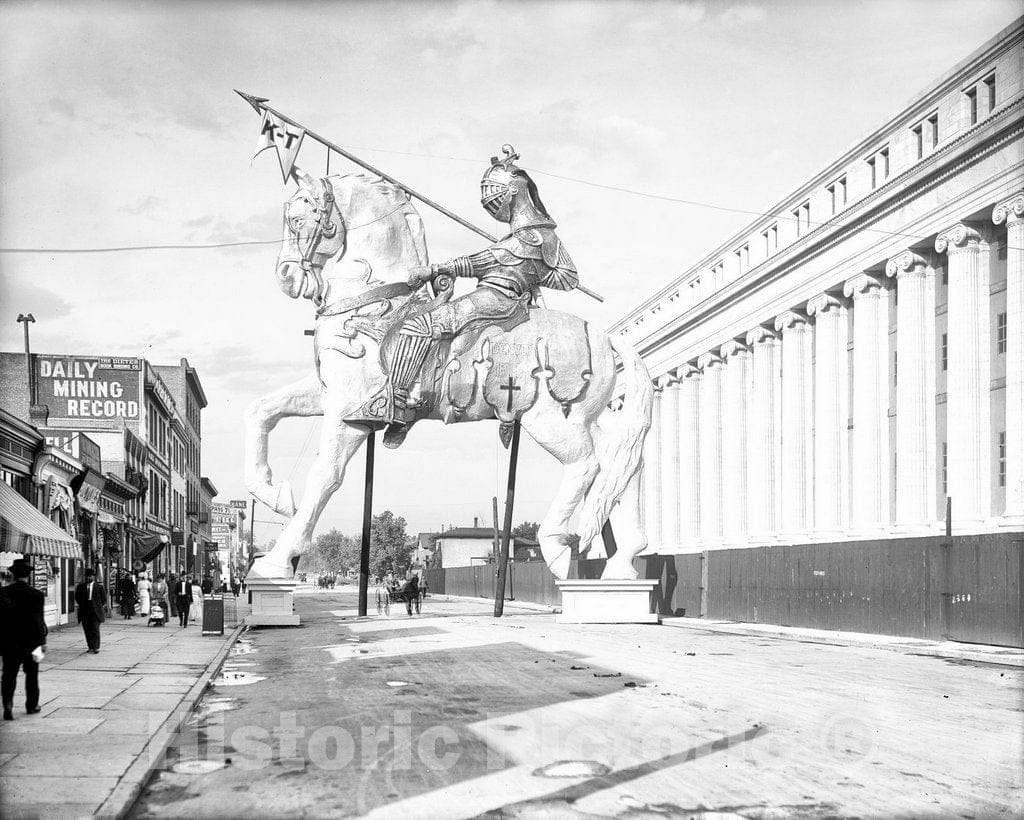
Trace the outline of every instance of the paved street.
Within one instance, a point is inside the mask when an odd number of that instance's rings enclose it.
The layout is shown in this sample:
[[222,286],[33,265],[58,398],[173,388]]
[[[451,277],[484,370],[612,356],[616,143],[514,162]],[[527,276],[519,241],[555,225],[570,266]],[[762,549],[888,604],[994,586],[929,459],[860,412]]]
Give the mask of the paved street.
[[931,657],[908,651],[716,632],[678,622],[660,627],[555,625],[552,615],[512,608],[503,620],[491,619],[489,602],[428,600],[422,616],[358,619],[350,586],[342,591],[297,595],[301,628],[248,630],[131,813],[133,817],[164,817],[365,815],[371,817],[648,817],[1017,816],[1023,808],[1021,771],[1024,674],[1018,652],[993,652],[989,660]]
[[[127,806],[148,776],[150,758],[158,755],[152,746],[166,742],[169,727],[188,714],[205,687],[205,679],[229,645],[235,614],[231,601],[227,602],[225,636],[201,636],[201,619],[182,630],[175,620],[163,628],[149,627],[140,616],[127,621],[115,615],[102,626],[100,654],[87,654],[82,629],[73,623],[50,632],[47,655],[40,667],[41,714],[25,715],[24,677],[20,674],[15,699],[15,721],[0,723],[0,816],[7,818],[42,818],[90,816],[100,810],[113,814]],[[236,616],[242,618],[249,608],[241,601]]]

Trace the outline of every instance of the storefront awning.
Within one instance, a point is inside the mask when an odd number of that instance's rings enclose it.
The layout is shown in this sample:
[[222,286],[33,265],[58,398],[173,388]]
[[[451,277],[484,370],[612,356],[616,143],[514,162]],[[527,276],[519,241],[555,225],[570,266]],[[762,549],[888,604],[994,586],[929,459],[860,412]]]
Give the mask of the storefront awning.
[[82,559],[82,550],[78,541],[67,534],[37,510],[5,482],[0,481],[0,551],[76,559]]
[[135,556],[136,560],[146,563],[152,562],[160,553],[169,542],[168,536],[161,534],[149,533],[132,528],[131,530],[136,547],[136,552]]

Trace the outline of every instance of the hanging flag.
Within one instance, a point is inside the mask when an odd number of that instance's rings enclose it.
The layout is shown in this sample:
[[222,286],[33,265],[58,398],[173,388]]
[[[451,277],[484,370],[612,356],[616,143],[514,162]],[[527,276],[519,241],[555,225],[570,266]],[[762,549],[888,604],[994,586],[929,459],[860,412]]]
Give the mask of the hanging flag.
[[287,183],[306,132],[302,129],[291,125],[277,117],[269,111],[265,110],[253,159],[259,154],[270,147],[275,147],[282,172],[283,180]]

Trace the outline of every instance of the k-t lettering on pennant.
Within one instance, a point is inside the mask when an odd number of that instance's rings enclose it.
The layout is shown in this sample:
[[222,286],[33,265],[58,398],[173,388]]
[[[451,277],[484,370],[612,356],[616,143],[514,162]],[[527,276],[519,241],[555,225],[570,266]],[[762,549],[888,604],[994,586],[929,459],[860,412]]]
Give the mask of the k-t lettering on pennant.
[[272,146],[276,148],[284,182],[287,182],[301,146],[305,133],[303,129],[292,126],[265,110],[253,159],[261,152]]

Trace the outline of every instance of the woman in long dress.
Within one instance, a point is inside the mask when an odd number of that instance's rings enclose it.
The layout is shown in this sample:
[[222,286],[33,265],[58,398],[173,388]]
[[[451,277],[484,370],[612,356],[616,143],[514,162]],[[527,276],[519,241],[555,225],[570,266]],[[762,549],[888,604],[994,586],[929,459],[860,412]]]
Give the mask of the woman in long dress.
[[136,601],[136,589],[135,584],[129,572],[125,571],[119,582],[118,587],[120,606],[120,611],[124,619],[130,619],[134,613]]
[[192,583],[193,601],[190,610],[190,621],[197,622],[197,616],[202,613],[204,593],[197,577]]
[[163,610],[165,618],[169,618],[170,614],[168,599],[168,586],[163,573],[160,573],[153,584],[152,595],[153,600],[159,604]]
[[151,589],[152,585],[148,578],[146,573],[140,573],[137,584],[137,588],[140,604],[140,614],[145,617],[148,617],[150,611]]

